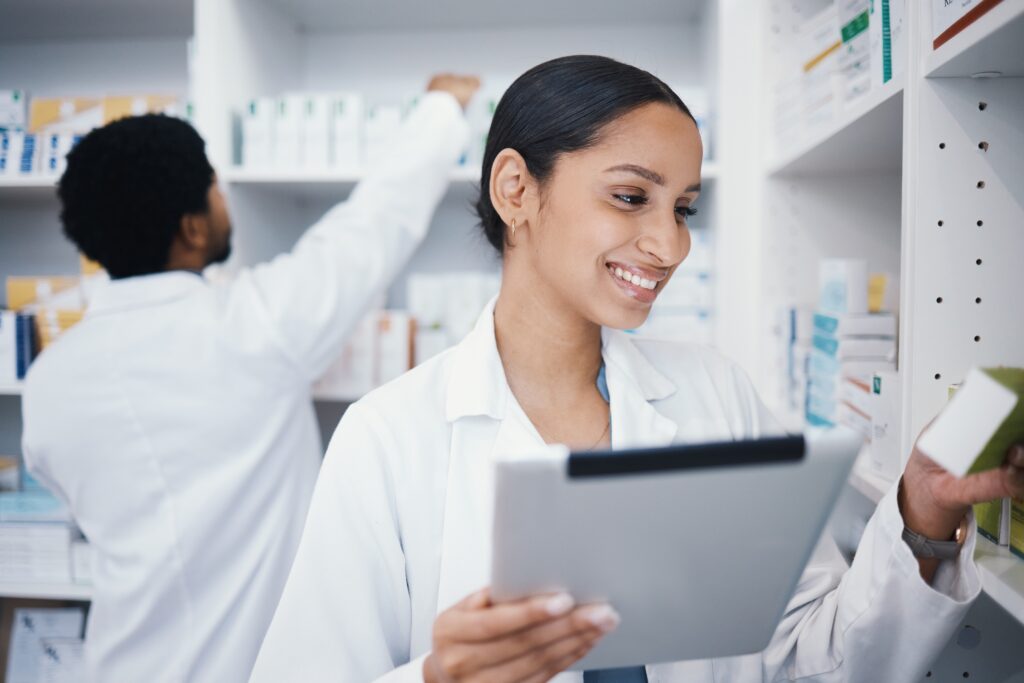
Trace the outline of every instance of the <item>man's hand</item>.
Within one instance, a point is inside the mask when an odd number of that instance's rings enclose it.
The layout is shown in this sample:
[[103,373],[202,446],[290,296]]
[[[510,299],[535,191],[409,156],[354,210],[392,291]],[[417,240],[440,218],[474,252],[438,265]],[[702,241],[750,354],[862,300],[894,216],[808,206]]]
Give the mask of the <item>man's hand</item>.
[[474,93],[480,88],[480,79],[475,76],[463,76],[452,74],[439,74],[432,77],[426,91],[440,91],[447,92],[454,96],[465,111]]

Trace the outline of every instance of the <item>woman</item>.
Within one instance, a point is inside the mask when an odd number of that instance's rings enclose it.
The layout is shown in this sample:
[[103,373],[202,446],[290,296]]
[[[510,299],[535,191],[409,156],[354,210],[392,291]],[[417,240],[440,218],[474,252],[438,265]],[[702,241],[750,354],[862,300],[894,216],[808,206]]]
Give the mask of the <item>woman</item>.
[[[502,290],[464,342],[354,404],[342,419],[327,453],[295,564],[252,680],[544,681],[568,668],[619,622],[612,605],[575,606],[568,595],[538,596],[518,603],[494,605],[487,594],[494,455],[535,450],[545,442],[562,442],[579,449],[758,437],[778,429],[740,370],[705,348],[635,339],[615,330],[636,328],[690,248],[686,221],[700,192],[701,141],[687,108],[664,83],[644,71],[600,57],[569,57],[542,64],[517,79],[496,109],[484,160],[478,212],[487,238],[504,257]],[[980,590],[973,561],[974,525],[969,524],[959,560],[918,562],[901,538],[904,524],[932,539],[947,540],[968,516],[968,502],[1022,490],[1020,475],[1008,467],[959,484],[915,453],[906,473],[903,493],[890,492],[869,524],[855,562],[849,571],[827,539],[812,559],[769,647],[760,654],[728,659],[660,664],[603,674],[588,672],[582,680],[655,681],[766,681],[807,677],[821,681],[902,681],[921,676]]]

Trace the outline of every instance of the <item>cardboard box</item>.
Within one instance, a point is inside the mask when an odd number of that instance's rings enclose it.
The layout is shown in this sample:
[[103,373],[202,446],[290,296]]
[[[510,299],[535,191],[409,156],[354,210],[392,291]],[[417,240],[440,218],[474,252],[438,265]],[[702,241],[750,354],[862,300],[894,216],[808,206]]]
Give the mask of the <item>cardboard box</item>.
[[29,132],[36,133],[67,132],[87,132],[103,124],[103,101],[98,98],[75,98],[32,98],[30,109]]

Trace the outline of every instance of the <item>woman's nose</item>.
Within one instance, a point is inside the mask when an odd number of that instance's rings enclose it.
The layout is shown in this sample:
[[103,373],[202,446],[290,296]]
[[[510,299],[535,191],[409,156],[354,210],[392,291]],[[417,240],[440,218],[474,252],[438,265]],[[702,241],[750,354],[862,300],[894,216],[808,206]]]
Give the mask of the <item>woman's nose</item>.
[[678,223],[674,211],[670,219],[660,218],[652,221],[646,226],[638,242],[638,247],[655,261],[659,266],[669,268],[679,264],[686,256],[690,247],[690,239],[688,226]]

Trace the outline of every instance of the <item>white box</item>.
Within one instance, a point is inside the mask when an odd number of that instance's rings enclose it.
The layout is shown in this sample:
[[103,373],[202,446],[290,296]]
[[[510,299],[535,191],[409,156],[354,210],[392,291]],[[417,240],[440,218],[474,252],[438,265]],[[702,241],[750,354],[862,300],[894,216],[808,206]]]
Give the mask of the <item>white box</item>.
[[447,333],[442,328],[422,328],[418,326],[415,333],[414,350],[414,364],[418,365],[450,347]]
[[43,147],[41,151],[41,174],[52,176],[61,176],[66,168],[66,156],[71,150],[78,136],[71,132],[53,132],[42,136]]
[[402,375],[412,367],[413,323],[409,313],[402,311],[390,310],[381,312],[378,319],[377,352],[377,371],[376,384],[381,385]]
[[0,128],[25,128],[28,124],[28,94],[23,90],[0,90]]
[[93,550],[90,544],[85,539],[78,539],[71,542],[71,558],[72,582],[79,584],[91,585],[93,580]]
[[39,655],[42,651],[42,640],[49,638],[78,638],[82,636],[84,613],[81,608],[17,608],[14,613],[5,680],[9,683],[37,683],[42,680]]
[[0,385],[11,386],[17,381],[17,342],[15,330],[16,326],[16,314],[12,311],[0,311]]
[[293,170],[301,167],[303,160],[303,109],[305,102],[303,95],[289,94],[277,98],[274,120],[274,135],[273,156],[275,168],[285,170]]
[[[931,11],[933,47],[937,48],[976,20],[992,6],[985,7],[985,0],[931,0],[932,11]],[[965,23],[958,24],[962,19]]]
[[367,164],[374,164],[386,154],[401,125],[401,107],[389,105],[377,105],[369,109],[365,124],[365,159]]
[[896,372],[876,372],[872,378],[871,410],[872,430],[868,464],[872,470],[887,480],[894,481],[899,475],[902,469],[902,459],[900,454],[901,394],[899,376]]
[[868,312],[867,296],[868,292],[867,264],[864,260],[852,259],[823,259],[820,264],[819,273],[819,308],[824,311],[835,313],[864,314]]
[[871,42],[870,33],[871,9],[870,0],[838,0],[837,7],[842,45],[840,49],[838,65],[841,84],[841,94],[844,105],[849,104],[868,92],[871,86]]
[[364,134],[365,108],[363,96],[355,93],[339,93],[332,96],[331,101],[332,152],[331,163],[336,167],[346,169],[360,169],[364,163]]
[[266,168],[271,166],[273,161],[273,147],[275,102],[273,98],[264,97],[250,101],[242,117],[242,137],[241,164],[248,168]]
[[330,166],[332,151],[331,137],[332,121],[332,98],[328,95],[311,94],[305,96],[302,111],[302,139],[303,149],[302,160],[305,167],[315,169],[325,169]]

